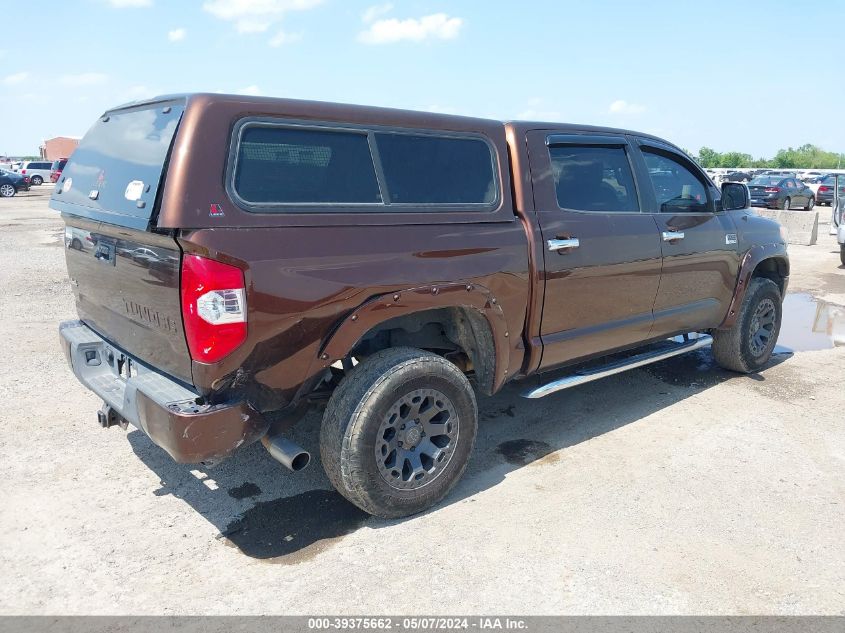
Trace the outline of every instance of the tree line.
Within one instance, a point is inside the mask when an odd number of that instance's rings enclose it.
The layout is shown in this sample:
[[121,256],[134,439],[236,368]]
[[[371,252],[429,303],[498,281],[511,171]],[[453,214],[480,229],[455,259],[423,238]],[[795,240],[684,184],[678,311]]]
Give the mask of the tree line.
[[838,169],[845,168],[845,155],[829,152],[811,144],[806,144],[796,148],[780,149],[772,159],[759,158],[755,159],[751,154],[733,151],[721,153],[707,147],[702,147],[696,156],[688,150],[684,150],[704,168],[739,168],[743,167],[764,168],[823,169]]

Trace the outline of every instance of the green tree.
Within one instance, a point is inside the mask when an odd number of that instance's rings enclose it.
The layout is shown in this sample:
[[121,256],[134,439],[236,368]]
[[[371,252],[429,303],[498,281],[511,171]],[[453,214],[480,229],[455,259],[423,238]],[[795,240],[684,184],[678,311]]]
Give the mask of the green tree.
[[701,147],[698,154],[699,164],[705,168],[720,167],[721,155],[713,149],[706,147]]

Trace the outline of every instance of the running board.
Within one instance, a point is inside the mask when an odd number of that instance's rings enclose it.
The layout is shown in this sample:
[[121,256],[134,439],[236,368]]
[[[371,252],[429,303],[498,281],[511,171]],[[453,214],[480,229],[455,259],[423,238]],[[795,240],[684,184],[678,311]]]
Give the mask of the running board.
[[553,381],[522,393],[523,397],[532,399],[541,398],[550,394],[632,369],[653,363],[709,346],[712,342],[712,337],[708,335],[700,335],[693,339],[685,335],[682,342],[671,348],[642,353],[618,362],[582,371]]

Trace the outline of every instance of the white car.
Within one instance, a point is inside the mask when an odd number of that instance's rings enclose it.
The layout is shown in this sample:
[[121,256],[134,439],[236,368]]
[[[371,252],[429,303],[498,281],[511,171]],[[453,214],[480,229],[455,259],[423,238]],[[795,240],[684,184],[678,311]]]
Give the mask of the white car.
[[29,161],[31,162],[24,163],[19,173],[29,177],[31,185],[37,186],[50,181],[50,175],[52,164],[50,161]]
[[843,266],[845,266],[845,200],[837,197],[834,201],[833,205],[833,214],[830,232],[832,233],[835,231],[840,249],[840,259]]

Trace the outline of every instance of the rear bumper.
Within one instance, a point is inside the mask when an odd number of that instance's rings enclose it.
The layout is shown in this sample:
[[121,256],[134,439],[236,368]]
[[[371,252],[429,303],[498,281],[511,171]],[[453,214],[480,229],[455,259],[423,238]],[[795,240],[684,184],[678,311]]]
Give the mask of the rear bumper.
[[[154,443],[168,452],[175,461],[184,463],[217,462],[228,456],[238,448],[256,440],[265,434],[268,424],[246,401],[214,405],[197,404],[198,394],[166,376],[146,366],[109,343],[80,321],[69,321],[60,324],[60,338],[67,360],[79,381],[103,399],[119,417],[146,433]],[[128,358],[133,370],[131,377],[120,376],[120,368]]]

